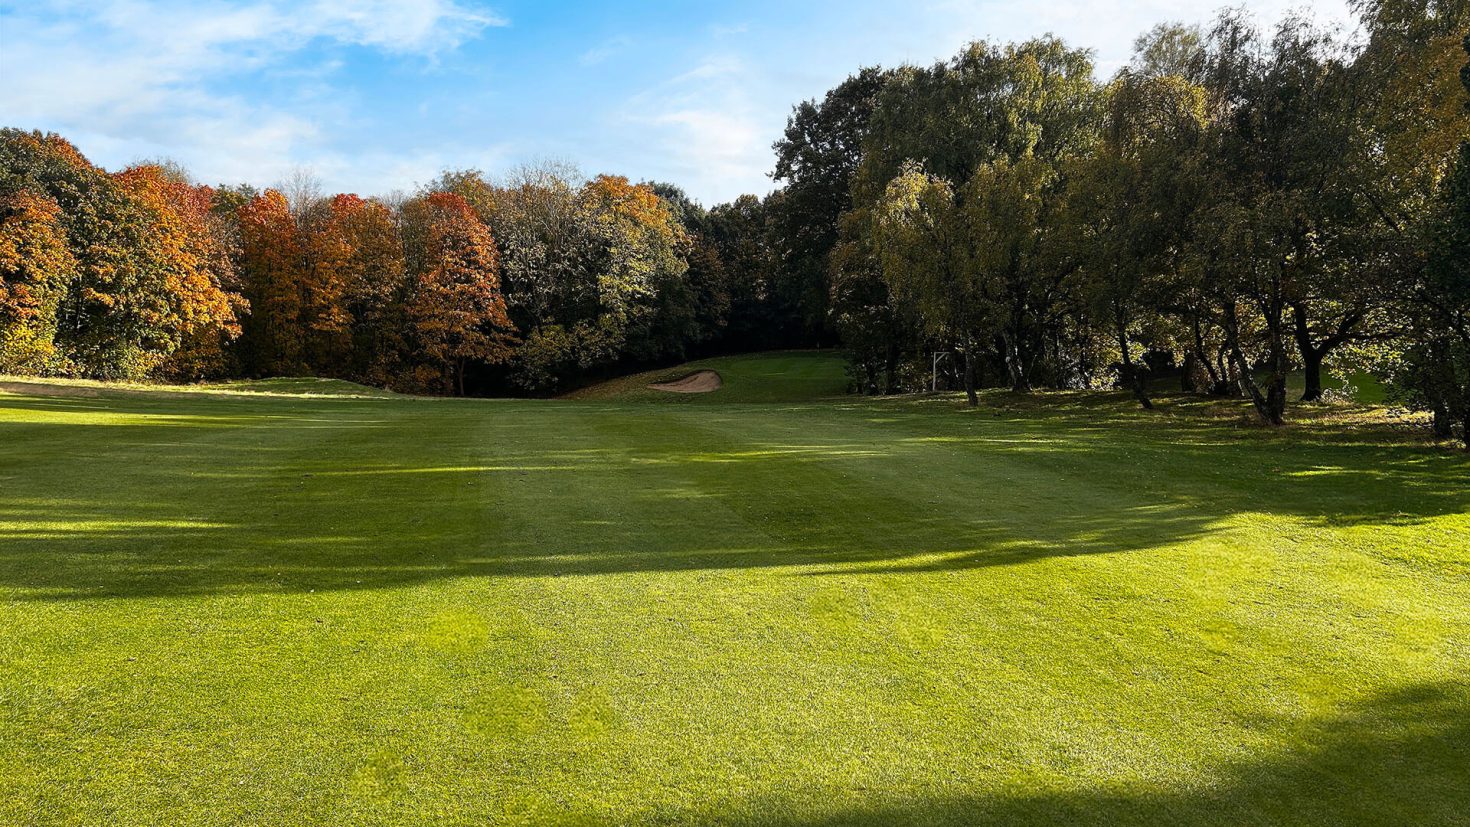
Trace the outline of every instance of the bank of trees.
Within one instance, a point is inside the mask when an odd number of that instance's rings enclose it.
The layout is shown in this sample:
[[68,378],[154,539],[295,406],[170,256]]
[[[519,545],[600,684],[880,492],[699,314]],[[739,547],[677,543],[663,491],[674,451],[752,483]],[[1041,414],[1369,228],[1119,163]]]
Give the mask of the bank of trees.
[[200,186],[169,165],[139,165],[112,174],[95,166],[60,136],[4,130],[0,143],[0,372],[184,380],[231,376],[313,375],[348,378],[396,389],[432,393],[548,393],[628,365],[674,361],[717,349],[750,349],[798,341],[765,333],[789,328],[775,312],[765,207],[753,197],[708,212],[670,185],[635,184],[614,175],[587,179],[555,165],[526,168],[494,184],[475,171],[448,172],[412,197],[389,200],[321,194],[307,175],[276,189]]
[[1429,0],[1385,0],[1360,3],[1361,30],[1351,42],[1295,17],[1264,33],[1240,11],[1226,11],[1206,26],[1161,25],[1139,38],[1131,64],[1099,83],[1088,54],[1051,37],[1010,45],[976,43],[936,66],[865,71],[795,112],[777,155],[801,157],[807,143],[847,149],[800,168],[777,167],[795,186],[819,181],[848,198],[826,237],[831,320],[851,352],[855,384],[869,393],[900,391],[927,385],[933,353],[948,353],[949,381],[976,402],[976,386],[1127,387],[1146,408],[1160,375],[1174,374],[1187,391],[1248,397],[1264,421],[1279,424],[1288,416],[1287,376],[1304,375],[1303,402],[1323,399],[1326,371],[1373,369],[1390,381],[1401,402],[1431,412],[1441,433],[1464,426],[1467,223],[1464,145],[1470,129],[1461,77],[1470,3]]
[[855,391],[886,394],[924,387],[937,352],[948,382],[978,403],[978,387],[1127,387],[1145,408],[1164,374],[1194,393],[1245,396],[1271,424],[1288,418],[1287,375],[1302,372],[1307,403],[1324,398],[1331,369],[1374,369],[1404,404],[1430,412],[1440,434],[1463,433],[1470,415],[1469,114],[1461,77],[1470,12],[1465,0],[1360,0],[1360,30],[1349,40],[1294,17],[1265,33],[1238,10],[1200,26],[1160,25],[1138,39],[1133,60],[1109,79],[1099,79],[1090,55],[1050,36],[1014,45],[978,42],[932,67],[866,68],[793,112],[775,152],[775,192],[705,209],[670,183],[641,184],[542,164],[493,181],[474,171],[450,171],[408,198],[323,197],[303,178],[276,190],[199,186],[165,163],[107,173],[59,137],[9,130],[0,135],[0,371],[181,379],[309,373],[439,393],[548,393],[618,370],[716,352],[840,343],[850,356]]

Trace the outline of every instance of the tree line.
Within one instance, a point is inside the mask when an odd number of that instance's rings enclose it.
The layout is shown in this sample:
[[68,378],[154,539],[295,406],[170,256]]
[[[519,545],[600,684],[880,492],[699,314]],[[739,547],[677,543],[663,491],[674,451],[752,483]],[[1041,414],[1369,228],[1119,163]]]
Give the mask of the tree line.
[[1241,10],[1225,10],[1207,26],[1159,25],[1136,40],[1133,59],[1106,82],[1097,82],[1090,54],[1049,36],[1014,45],[978,42],[935,66],[862,70],[818,100],[797,107],[777,148],[782,201],[798,204],[795,260],[825,271],[829,320],[851,353],[855,382],[869,394],[910,390],[929,384],[935,360],[974,405],[977,387],[1126,387],[1148,408],[1159,377],[1176,376],[1186,392],[1248,397],[1263,420],[1278,425],[1286,418],[1288,374],[1302,371],[1307,402],[1323,399],[1325,370],[1372,371],[1385,378],[1399,403],[1431,413],[1437,434],[1470,436],[1470,200],[1470,5],[1462,0],[1361,0],[1358,32],[1349,39],[1292,16],[1265,33]]
[[1248,397],[1265,422],[1285,421],[1288,373],[1303,372],[1306,402],[1324,397],[1326,371],[1372,370],[1386,379],[1400,404],[1431,413],[1437,433],[1470,435],[1470,119],[1466,0],[1359,0],[1359,31],[1349,39],[1294,16],[1264,33],[1240,10],[1226,10],[1206,26],[1160,25],[1138,38],[1131,62],[1099,81],[1091,54],[1050,36],[1012,45],[979,41],[935,65],[860,69],[820,99],[796,105],[775,151],[775,192],[705,209],[673,186],[539,165],[493,181],[473,170],[450,171],[409,197],[322,196],[305,180],[263,192],[248,186],[201,187],[169,164],[143,164],[113,174],[94,166],[60,136],[0,131],[0,372],[167,379],[314,374],[433,393],[550,393],[617,370],[719,352],[842,344],[857,392],[898,393],[927,387],[935,366],[975,404],[979,387],[1128,387],[1146,408],[1159,376],[1174,376],[1187,392]]
[[801,343],[777,315],[775,297],[764,282],[737,271],[749,234],[746,200],[705,211],[675,188],[606,175],[588,179],[552,163],[525,168],[494,184],[475,171],[449,171],[411,197],[324,196],[307,173],[276,189],[199,185],[171,164],[140,164],[113,174],[97,167],[61,136],[9,129],[0,131],[0,372],[185,381],[217,377],[307,375],[346,378],[400,390],[433,393],[550,393],[622,365],[673,361],[714,349],[751,349]]

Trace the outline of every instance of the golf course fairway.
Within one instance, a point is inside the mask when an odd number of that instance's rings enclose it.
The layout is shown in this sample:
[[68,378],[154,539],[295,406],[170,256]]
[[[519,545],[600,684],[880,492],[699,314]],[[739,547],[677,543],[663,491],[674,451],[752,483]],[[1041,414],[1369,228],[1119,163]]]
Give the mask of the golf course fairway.
[[[882,399],[846,396],[841,357],[814,352],[717,359],[612,383],[553,401],[405,398],[335,381],[283,380],[167,390],[28,379],[0,391],[0,823],[9,825],[502,824],[918,824],[1445,825],[1470,823],[1470,456],[1426,441],[1367,407],[1302,411],[1282,430],[1252,425],[1245,404],[1162,396],[1157,412],[1142,412],[1122,393],[985,394],[977,411],[953,395]],[[708,393],[659,392],[700,369],[719,373]]]

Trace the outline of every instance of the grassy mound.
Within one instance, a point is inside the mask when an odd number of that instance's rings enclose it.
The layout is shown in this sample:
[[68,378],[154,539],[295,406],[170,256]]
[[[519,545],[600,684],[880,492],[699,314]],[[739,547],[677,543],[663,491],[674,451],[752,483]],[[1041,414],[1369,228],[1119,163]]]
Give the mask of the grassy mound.
[[0,394],[0,824],[436,823],[1337,825],[1459,824],[1470,808],[1470,458],[1401,431],[1372,408],[1327,408],[1280,431],[1251,426],[1243,405],[1168,398],[1146,415],[1123,394],[988,394],[975,412],[954,396],[896,399],[837,398],[840,363],[818,353],[711,361],[729,383],[714,394],[646,396],[633,382],[592,402],[363,399],[274,384],[229,394],[169,391],[77,398]]
[[[841,354],[831,351],[789,351],[714,358],[696,361],[675,367],[622,377],[567,394],[568,399],[696,404],[807,402],[838,397],[846,393],[848,382],[845,371],[845,362]],[[722,386],[717,390],[707,393],[674,396],[648,387],[653,384],[675,382],[702,370],[713,370],[721,376]]]

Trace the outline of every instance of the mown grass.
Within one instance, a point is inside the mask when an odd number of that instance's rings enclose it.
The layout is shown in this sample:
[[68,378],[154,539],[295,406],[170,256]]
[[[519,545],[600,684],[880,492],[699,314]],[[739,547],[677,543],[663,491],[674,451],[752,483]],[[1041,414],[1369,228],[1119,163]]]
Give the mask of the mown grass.
[[[566,398],[580,400],[615,400],[621,402],[656,402],[666,404],[705,404],[811,402],[845,395],[849,384],[843,361],[831,352],[809,351],[789,351],[742,356],[709,358],[674,367],[641,373],[597,384],[568,394]],[[701,370],[713,370],[721,375],[723,385],[718,391],[710,393],[680,394],[649,388],[651,384],[674,381]]]
[[[1470,795],[1470,456],[1424,442],[1368,409],[1326,408],[1279,432],[1252,426],[1242,406],[1165,397],[1154,415],[1134,410],[1124,394],[986,395],[982,409],[968,412],[952,395],[904,400],[831,398],[841,365],[819,353],[720,362],[727,388],[715,394],[534,402],[155,392],[0,396],[0,824],[742,823],[747,824],[1467,824]],[[791,377],[779,390],[745,385],[745,376]]]

